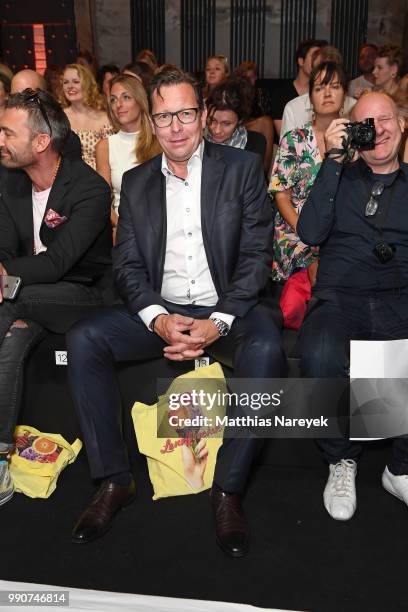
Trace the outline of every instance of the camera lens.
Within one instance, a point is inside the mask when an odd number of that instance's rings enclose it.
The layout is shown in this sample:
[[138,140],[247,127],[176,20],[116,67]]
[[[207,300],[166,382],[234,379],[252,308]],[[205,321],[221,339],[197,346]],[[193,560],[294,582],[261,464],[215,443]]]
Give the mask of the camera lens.
[[361,126],[361,127],[358,133],[358,141],[362,144],[366,144],[372,141],[374,132],[373,133],[373,129],[369,126]]

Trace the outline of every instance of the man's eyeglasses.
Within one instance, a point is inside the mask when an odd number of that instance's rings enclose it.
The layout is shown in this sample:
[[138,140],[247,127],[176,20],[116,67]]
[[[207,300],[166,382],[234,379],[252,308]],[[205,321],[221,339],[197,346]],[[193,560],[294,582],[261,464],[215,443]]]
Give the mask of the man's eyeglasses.
[[39,92],[29,89],[25,89],[23,93],[24,94],[24,98],[26,102],[33,102],[37,105],[46,124],[49,130],[51,137],[52,135],[52,130],[50,122],[43,103],[39,95]]
[[173,112],[168,112],[153,114],[152,119],[156,127],[162,128],[169,127],[172,123],[174,117],[176,116],[179,121],[183,124],[192,124],[196,119],[200,108],[188,108]]
[[375,182],[372,187],[370,198],[366,205],[365,212],[365,217],[373,217],[377,213],[379,204],[375,198],[381,196],[384,190],[385,186],[382,182]]

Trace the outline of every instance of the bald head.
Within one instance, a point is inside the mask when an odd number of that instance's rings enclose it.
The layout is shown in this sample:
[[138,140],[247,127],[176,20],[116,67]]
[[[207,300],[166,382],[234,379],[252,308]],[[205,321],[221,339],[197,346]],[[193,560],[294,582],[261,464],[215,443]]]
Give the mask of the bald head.
[[399,111],[393,99],[388,94],[380,92],[368,92],[360,97],[351,112],[351,117],[353,121],[361,121],[366,118],[374,116],[369,114],[370,109],[381,109],[386,113],[391,114],[395,116],[399,116]]
[[360,151],[361,156],[375,173],[387,173],[395,170],[398,158],[398,152],[404,128],[404,120],[399,114],[398,110],[394,101],[389,95],[377,92],[371,92],[361,96],[355,105],[352,111],[352,120],[359,122],[371,117],[374,121],[376,132],[375,147],[370,150]]
[[45,91],[47,90],[45,79],[38,73],[32,70],[26,69],[16,73],[13,78],[11,84],[11,93],[18,93],[23,91],[28,88],[35,90],[40,89]]

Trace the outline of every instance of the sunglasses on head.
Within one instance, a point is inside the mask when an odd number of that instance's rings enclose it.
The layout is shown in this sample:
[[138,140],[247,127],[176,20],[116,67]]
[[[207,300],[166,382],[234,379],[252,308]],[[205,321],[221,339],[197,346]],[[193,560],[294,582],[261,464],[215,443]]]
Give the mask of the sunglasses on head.
[[49,130],[51,137],[52,135],[52,128],[46,111],[43,103],[41,100],[39,91],[35,91],[31,89],[25,89],[23,93],[25,102],[31,102],[35,103],[38,107],[45,122]]

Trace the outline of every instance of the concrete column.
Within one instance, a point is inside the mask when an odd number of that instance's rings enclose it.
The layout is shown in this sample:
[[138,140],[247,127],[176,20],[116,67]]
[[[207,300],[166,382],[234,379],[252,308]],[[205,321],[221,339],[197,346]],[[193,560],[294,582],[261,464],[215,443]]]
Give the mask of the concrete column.
[[130,0],[116,0],[107,2],[106,0],[93,0],[95,4],[95,24],[96,28],[95,47],[95,52],[100,65],[111,63],[117,64],[121,68],[131,61],[131,17]]
[[379,46],[389,44],[403,45],[404,23],[406,20],[407,0],[369,0],[368,7],[368,20],[367,41]]
[[95,34],[95,11],[94,0],[74,0],[75,17],[77,41],[78,47],[82,50],[87,50],[94,54],[95,51],[94,46]]

